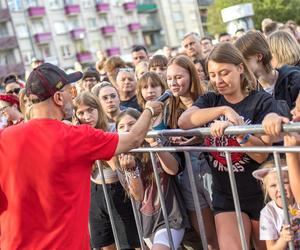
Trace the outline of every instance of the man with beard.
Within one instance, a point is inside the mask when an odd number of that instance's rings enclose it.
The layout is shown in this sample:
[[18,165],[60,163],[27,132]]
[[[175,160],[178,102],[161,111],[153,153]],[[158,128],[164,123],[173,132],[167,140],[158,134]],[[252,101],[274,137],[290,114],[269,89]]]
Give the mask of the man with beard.
[[153,101],[146,104],[146,108],[137,122],[128,134],[109,133],[84,125],[74,126],[65,124],[61,120],[70,118],[73,113],[71,83],[82,79],[82,72],[67,74],[58,67],[48,63],[44,63],[31,72],[26,85],[26,94],[30,99],[34,98],[32,119],[30,121],[0,130],[0,226],[1,230],[0,249],[78,249],[82,250],[89,249],[88,222],[88,215],[90,200],[90,176],[91,168],[95,160],[109,160],[113,156],[130,150],[141,144],[149,128],[152,117],[158,115],[162,110],[162,103]]
[[182,40],[182,46],[184,50],[184,53],[193,61],[197,59],[199,60],[203,59],[202,50],[200,40],[200,36],[198,33],[194,32],[190,32],[185,35]]

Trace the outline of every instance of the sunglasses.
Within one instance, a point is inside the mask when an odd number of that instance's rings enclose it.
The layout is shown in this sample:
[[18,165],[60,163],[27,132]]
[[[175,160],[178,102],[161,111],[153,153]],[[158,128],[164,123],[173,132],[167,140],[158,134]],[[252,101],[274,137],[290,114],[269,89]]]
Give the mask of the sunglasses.
[[16,89],[12,89],[6,92],[8,94],[19,94],[19,93],[21,89],[22,88],[14,88]]

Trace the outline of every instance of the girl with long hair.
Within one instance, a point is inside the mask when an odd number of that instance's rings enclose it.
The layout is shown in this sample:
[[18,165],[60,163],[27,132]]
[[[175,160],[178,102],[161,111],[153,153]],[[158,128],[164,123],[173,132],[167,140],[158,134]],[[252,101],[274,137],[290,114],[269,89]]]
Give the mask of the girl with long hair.
[[[169,100],[168,107],[166,114],[166,120],[169,128],[174,129],[178,128],[178,120],[181,114],[186,110],[191,107],[198,97],[204,94],[204,89],[201,83],[195,67],[192,61],[187,56],[181,55],[170,59],[167,69],[167,83],[173,95]],[[209,249],[218,249],[213,214],[211,208],[211,198],[210,194],[211,188],[211,172],[204,155],[200,152],[190,152],[193,170],[196,181],[197,192],[204,221],[204,226]],[[191,223],[196,232],[200,235],[199,228],[197,222],[196,210],[191,191],[190,181],[188,175],[187,168],[179,177],[179,182],[188,212]],[[176,137],[171,139],[173,145],[198,145],[201,143],[195,138]]]
[[[111,203],[113,218],[116,225],[117,233],[121,248],[123,249],[134,248],[139,248],[140,244],[135,223],[131,223],[134,219],[131,203],[120,183],[116,171],[112,168],[115,168],[114,159],[109,162],[102,161],[101,164],[110,202]],[[94,166],[91,178],[91,187],[90,222],[91,244],[94,249],[111,250],[115,250],[116,248],[110,220],[106,204],[103,188],[101,173],[98,168]],[[75,115],[79,124],[87,124],[94,128],[101,129],[105,131],[110,131],[107,118],[97,98],[89,92],[82,92],[74,99]]]

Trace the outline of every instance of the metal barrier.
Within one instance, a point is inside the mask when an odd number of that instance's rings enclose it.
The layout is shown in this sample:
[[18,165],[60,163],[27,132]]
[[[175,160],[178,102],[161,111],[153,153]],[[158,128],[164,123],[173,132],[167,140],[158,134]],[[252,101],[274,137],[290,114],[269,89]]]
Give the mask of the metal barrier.
[[[157,169],[157,165],[155,160],[154,153],[159,152],[184,152],[187,169],[191,185],[191,187],[200,233],[203,249],[208,249],[207,244],[202,216],[196,186],[195,179],[193,174],[191,161],[189,152],[195,151],[204,152],[224,152],[226,159],[228,171],[237,219],[242,246],[242,250],[248,250],[240,205],[238,197],[238,193],[236,185],[235,177],[232,166],[231,153],[236,152],[251,153],[249,152],[264,153],[273,153],[277,172],[277,176],[279,181],[284,213],[284,219],[285,223],[290,224],[290,220],[288,210],[285,191],[284,193],[283,179],[280,166],[280,158],[279,153],[294,152],[300,152],[300,147],[287,147],[279,146],[257,147],[226,147],[180,146],[178,147],[141,148],[132,150],[131,152],[142,153],[150,153],[154,173],[158,192],[162,208],[165,223],[169,238],[170,245],[172,250],[176,250],[173,243],[170,227],[168,221],[168,215],[166,209],[160,184],[160,178]],[[173,130],[150,131],[147,136],[153,138],[161,136],[167,137],[178,136],[203,136],[210,135],[210,128],[198,128],[200,129],[184,130],[177,129]],[[247,134],[264,134],[264,131],[261,125],[249,125],[247,126],[233,126],[226,129],[224,134],[228,135]],[[134,201],[132,199],[133,210],[138,230],[141,247],[144,250],[143,238],[141,224],[139,219],[140,217]],[[282,131],[286,133],[289,132],[300,132],[300,123],[289,124],[283,125]],[[115,225],[110,212],[109,214],[111,221],[116,244],[117,248],[120,249],[118,238],[115,229]],[[289,249],[294,250],[294,243],[289,241]],[[106,200],[108,207],[110,207],[108,198]],[[106,188],[104,183],[104,194]],[[102,168],[98,165],[100,169]]]

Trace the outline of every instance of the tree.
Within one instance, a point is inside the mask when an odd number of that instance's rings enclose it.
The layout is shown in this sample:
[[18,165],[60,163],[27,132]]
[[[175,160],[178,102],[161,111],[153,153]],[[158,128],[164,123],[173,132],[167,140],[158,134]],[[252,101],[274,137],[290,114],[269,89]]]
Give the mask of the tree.
[[256,29],[260,29],[261,23],[263,19],[268,17],[275,21],[284,23],[289,20],[295,20],[299,25],[300,21],[300,9],[299,0],[244,0],[215,0],[213,5],[210,6],[208,10],[208,31],[213,34],[222,32],[226,31],[226,24],[222,23],[221,12],[222,9],[233,5],[252,2],[255,14],[253,18],[254,23]]

